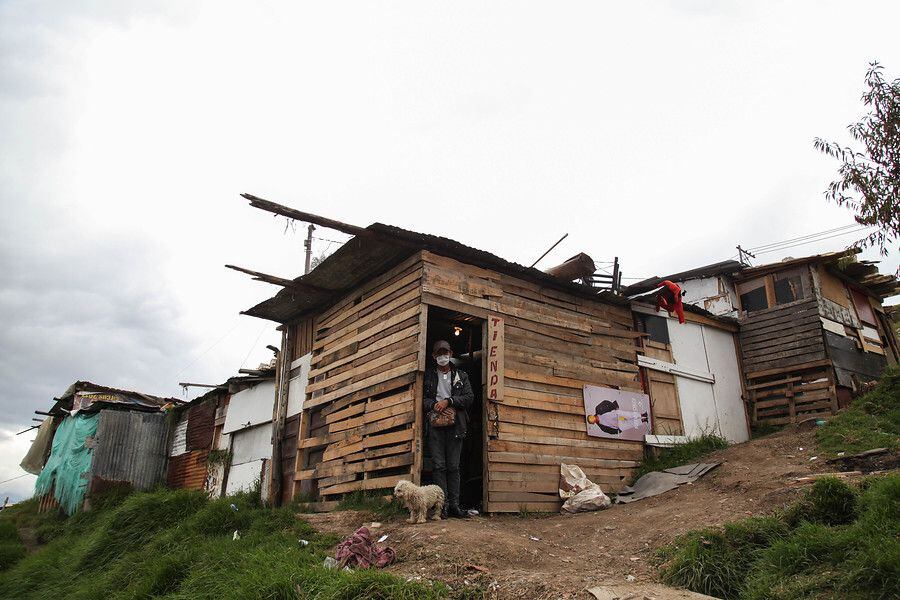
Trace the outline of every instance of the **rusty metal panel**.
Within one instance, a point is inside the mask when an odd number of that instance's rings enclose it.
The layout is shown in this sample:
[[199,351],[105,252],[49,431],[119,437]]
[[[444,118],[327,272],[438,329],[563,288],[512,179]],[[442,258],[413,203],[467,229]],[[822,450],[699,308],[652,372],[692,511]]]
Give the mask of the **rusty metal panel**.
[[130,411],[102,410],[95,440],[96,444],[92,459],[91,476],[108,481],[118,481],[127,482],[138,489],[147,490],[163,480],[167,456],[167,440],[169,424],[165,414]]
[[205,489],[208,473],[208,461],[209,449],[193,451],[169,459],[168,470],[166,482],[169,487],[201,490]]
[[209,450],[212,444],[216,410],[218,404],[217,399],[213,398],[190,408],[188,411],[188,420],[186,436],[186,449],[189,451],[200,450]]

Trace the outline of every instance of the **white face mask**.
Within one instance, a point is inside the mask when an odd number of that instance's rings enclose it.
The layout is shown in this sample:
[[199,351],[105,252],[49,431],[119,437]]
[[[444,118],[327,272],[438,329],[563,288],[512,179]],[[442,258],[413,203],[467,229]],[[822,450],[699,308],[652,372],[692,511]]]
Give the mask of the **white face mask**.
[[450,356],[448,355],[441,355],[436,357],[435,358],[436,362],[439,366],[443,367],[448,365],[450,362]]

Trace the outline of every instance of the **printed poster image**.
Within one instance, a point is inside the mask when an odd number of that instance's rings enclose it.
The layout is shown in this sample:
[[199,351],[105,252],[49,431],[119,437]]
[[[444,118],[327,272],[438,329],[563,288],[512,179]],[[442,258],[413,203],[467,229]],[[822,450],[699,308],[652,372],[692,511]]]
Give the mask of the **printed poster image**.
[[585,385],[583,393],[587,430],[589,436],[624,440],[643,441],[645,435],[650,434],[652,425],[651,420],[649,395],[590,385]]

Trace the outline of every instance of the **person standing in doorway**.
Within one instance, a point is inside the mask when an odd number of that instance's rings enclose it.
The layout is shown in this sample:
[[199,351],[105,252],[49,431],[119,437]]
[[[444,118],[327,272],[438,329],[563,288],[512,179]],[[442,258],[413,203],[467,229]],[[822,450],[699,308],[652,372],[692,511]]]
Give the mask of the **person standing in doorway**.
[[426,370],[423,389],[423,399],[428,429],[428,441],[431,458],[434,483],[443,490],[446,498],[445,509],[447,516],[462,518],[469,516],[459,508],[460,486],[460,464],[463,441],[467,432],[467,410],[475,398],[467,374],[451,365],[452,349],[448,341],[440,340],[434,343],[432,354],[435,364]]

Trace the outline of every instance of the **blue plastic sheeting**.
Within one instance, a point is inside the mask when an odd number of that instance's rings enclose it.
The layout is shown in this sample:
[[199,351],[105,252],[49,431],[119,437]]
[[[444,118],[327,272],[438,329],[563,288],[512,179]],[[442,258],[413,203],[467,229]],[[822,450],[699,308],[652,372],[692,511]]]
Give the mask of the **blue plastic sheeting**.
[[85,439],[95,435],[100,418],[100,413],[88,414],[79,414],[73,417],[66,417],[58,427],[54,436],[50,455],[35,484],[36,495],[46,494],[52,487],[54,497],[69,516],[77,511],[83,500],[88,482],[86,476],[91,467],[93,449],[85,447]]

